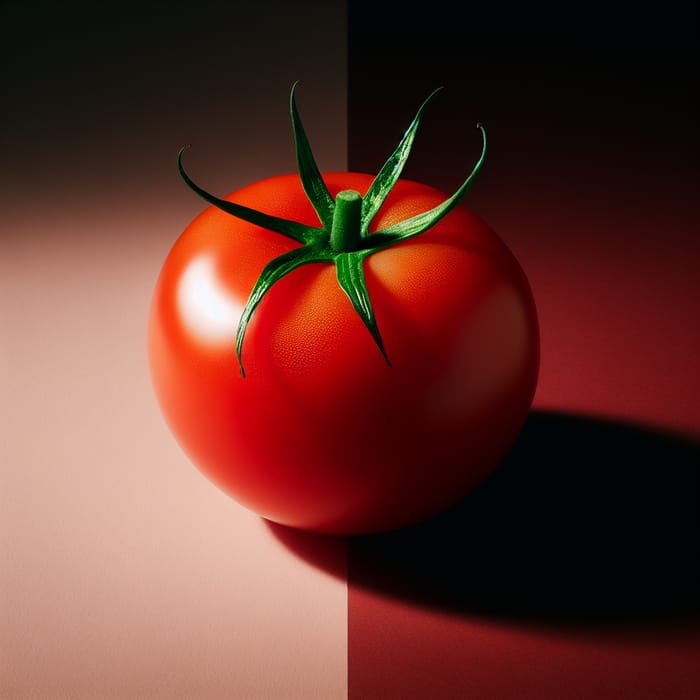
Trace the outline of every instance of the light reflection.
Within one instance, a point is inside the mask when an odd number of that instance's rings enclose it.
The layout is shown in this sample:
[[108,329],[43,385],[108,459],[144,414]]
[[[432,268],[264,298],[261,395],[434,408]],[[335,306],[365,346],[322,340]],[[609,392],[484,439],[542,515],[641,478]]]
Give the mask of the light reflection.
[[186,268],[178,284],[177,301],[180,316],[184,324],[193,335],[208,342],[229,342],[235,337],[236,331],[244,306],[223,286],[218,278],[213,255],[204,253],[194,259]]

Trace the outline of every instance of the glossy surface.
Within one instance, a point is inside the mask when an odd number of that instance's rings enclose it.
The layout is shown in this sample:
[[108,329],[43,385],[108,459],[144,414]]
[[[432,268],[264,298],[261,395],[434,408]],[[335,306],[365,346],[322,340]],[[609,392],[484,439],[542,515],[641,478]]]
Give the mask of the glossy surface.
[[[149,353],[153,383],[163,414],[182,448],[203,473],[242,504],[270,520],[302,529],[345,534],[386,530],[420,520],[455,502],[493,470],[515,439],[528,412],[536,384],[539,352],[536,312],[527,280],[513,256],[487,225],[460,206],[426,234],[371,256],[366,262],[367,284],[391,366],[386,365],[371,337],[337,283],[333,265],[314,264],[301,267],[275,285],[261,303],[248,327],[243,353],[247,377],[241,378],[235,352],[236,327],[244,303],[263,266],[273,258],[298,244],[209,207],[185,230],[167,257],[155,290],[149,328]],[[231,199],[262,211],[312,225],[319,225],[295,175],[267,179],[238,191]],[[430,187],[400,180],[371,227],[382,228],[438,205],[447,196]],[[373,178],[361,173],[326,174],[330,194],[349,188],[364,193]]]

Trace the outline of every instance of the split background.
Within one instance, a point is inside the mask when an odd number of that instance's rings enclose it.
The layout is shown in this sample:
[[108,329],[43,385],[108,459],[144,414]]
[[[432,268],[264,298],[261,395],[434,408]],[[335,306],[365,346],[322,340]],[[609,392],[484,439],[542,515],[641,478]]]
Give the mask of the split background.
[[[0,694],[8,699],[99,698],[478,698],[688,698],[697,696],[698,436],[700,432],[697,162],[697,12],[691,3],[467,4],[459,11],[441,0],[417,11],[400,3],[307,2],[68,4],[3,2],[2,229],[0,243],[1,496],[0,525]],[[352,541],[305,537],[269,527],[216,490],[183,457],[159,417],[145,363],[145,326],[151,289],[168,248],[202,206],[178,179],[173,162],[179,146],[190,142],[189,164],[218,193],[295,167],[286,102],[293,80],[300,80],[299,106],[321,168],[377,171],[426,95],[439,84],[446,87],[427,112],[405,174],[452,192],[479,152],[477,120],[486,124],[490,146],[488,161],[466,204],[490,223],[520,259],[532,282],[542,324],[542,370],[532,419],[502,474],[444,521],[398,536]]]

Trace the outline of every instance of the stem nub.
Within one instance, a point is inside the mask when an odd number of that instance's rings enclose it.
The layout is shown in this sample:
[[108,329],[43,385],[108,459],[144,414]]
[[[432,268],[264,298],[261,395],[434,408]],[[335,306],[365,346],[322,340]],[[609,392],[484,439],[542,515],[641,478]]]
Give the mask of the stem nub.
[[339,252],[348,252],[358,249],[361,244],[361,224],[362,196],[355,190],[343,190],[336,195],[335,205],[330,236],[330,243],[333,250]]

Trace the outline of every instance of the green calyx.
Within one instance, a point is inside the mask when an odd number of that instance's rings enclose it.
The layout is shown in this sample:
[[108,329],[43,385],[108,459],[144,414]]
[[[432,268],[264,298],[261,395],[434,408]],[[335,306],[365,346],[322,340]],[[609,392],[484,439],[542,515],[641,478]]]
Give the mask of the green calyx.
[[483,126],[478,124],[482,137],[482,153],[468,177],[452,196],[434,208],[379,231],[369,232],[370,224],[398,180],[409,155],[422,114],[428,103],[440,89],[435,90],[423,103],[394,151],[380,170],[364,196],[352,190],[340,191],[334,199],[328,190],[315,161],[299,116],[295,99],[296,82],[291,88],[290,109],[298,170],[303,189],[319,218],[320,227],[313,227],[264,213],[217,197],[203,190],[189,178],[182,164],[183,147],[178,154],[178,169],[185,183],[204,200],[232,216],[291,238],[302,245],[270,261],[262,271],[249,296],[240,319],[236,336],[236,349],[241,375],[245,376],[242,355],[244,336],[250,319],[265,295],[275,283],[302,265],[312,263],[335,264],[338,282],[369,331],[385,360],[389,364],[373,310],[364,274],[364,260],[370,255],[427,231],[457,206],[471,186],[484,161],[486,150],[486,135]]

